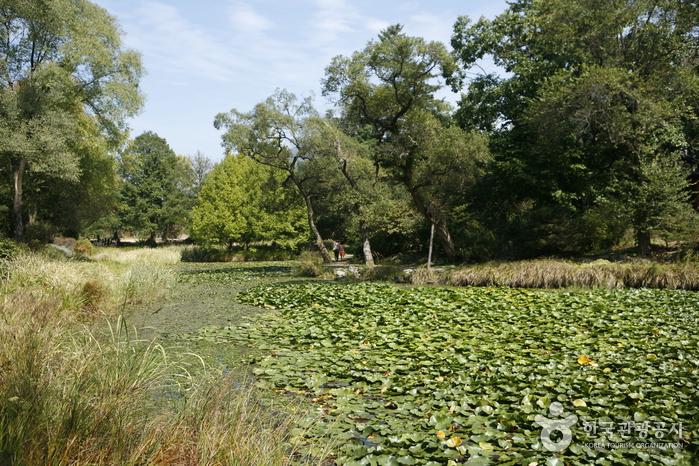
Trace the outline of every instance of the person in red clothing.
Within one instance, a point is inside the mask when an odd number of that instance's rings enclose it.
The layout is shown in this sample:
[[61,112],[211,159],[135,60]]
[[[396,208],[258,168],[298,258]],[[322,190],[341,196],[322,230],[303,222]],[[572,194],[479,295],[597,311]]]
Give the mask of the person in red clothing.
[[336,262],[339,261],[340,249],[340,245],[339,241],[335,241],[333,245],[333,250]]
[[340,243],[339,246],[339,248],[340,260],[344,260],[345,254],[345,249],[344,245]]

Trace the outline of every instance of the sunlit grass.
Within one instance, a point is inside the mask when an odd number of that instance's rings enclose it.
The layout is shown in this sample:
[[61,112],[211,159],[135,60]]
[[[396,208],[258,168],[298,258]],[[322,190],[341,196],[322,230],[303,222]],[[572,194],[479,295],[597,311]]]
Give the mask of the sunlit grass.
[[[659,288],[693,290],[699,290],[699,267],[693,263],[673,263],[669,264],[647,263],[614,263],[602,260],[589,263],[576,263],[568,261],[539,259],[528,261],[491,263],[462,267],[447,274],[442,278],[445,284],[460,286],[504,286],[530,288],[556,288],[573,287],[596,288]],[[421,283],[435,279],[435,275],[423,272],[413,276],[413,283]]]
[[[1,263],[0,296],[0,464],[70,464],[197,465],[202,464],[281,465],[299,462],[305,441],[294,429],[307,414],[296,402],[258,391],[250,381],[204,365],[199,357],[168,351],[156,342],[138,341],[121,315],[128,304],[160,299],[176,280],[170,265],[179,261],[178,247],[124,251],[100,250],[91,261],[68,261],[32,254]],[[315,465],[323,460],[316,455],[307,461]]]

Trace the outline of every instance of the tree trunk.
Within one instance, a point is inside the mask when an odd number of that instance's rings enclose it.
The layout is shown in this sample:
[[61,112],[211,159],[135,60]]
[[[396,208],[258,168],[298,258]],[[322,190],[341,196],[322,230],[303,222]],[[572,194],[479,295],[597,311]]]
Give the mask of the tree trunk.
[[20,157],[18,161],[14,160],[12,164],[14,183],[14,194],[13,211],[14,223],[15,241],[18,243],[24,243],[23,229],[22,208],[22,183],[23,175],[26,165],[26,160],[24,157]]
[[450,262],[452,262],[456,259],[457,253],[455,245],[445,221],[439,219],[431,212],[427,208],[423,199],[419,192],[410,183],[406,182],[406,186],[419,212],[433,225],[442,245],[445,254]]
[[643,257],[647,257],[650,256],[651,250],[651,235],[649,231],[644,230],[640,230],[636,232],[636,238],[638,250],[639,254]]
[[371,248],[370,241],[370,237],[368,231],[368,227],[361,213],[359,219],[359,227],[360,233],[362,237],[363,247],[363,252],[365,260],[365,265],[368,267],[375,268],[375,263],[373,259],[373,254]]
[[403,172],[403,182],[412,198],[415,205],[418,210],[430,224],[434,226],[448,260],[454,262],[457,256],[457,251],[455,245],[445,221],[441,219],[428,207],[419,190],[415,185],[413,181],[414,171],[414,155],[410,151],[405,154],[405,166],[402,168]]
[[[358,200],[353,207],[359,219],[359,229],[362,237],[363,253],[365,260],[365,265],[372,268],[376,266],[375,265],[371,248],[369,230],[367,224],[362,203]],[[335,147],[335,157],[340,165],[340,169],[354,191],[361,195],[359,186],[356,180],[349,171],[347,158],[343,156],[342,145],[336,137],[334,145]],[[329,125],[324,121],[327,127]]]
[[315,238],[315,243],[321,254],[325,263],[331,263],[332,260],[323,242],[323,239],[318,230],[315,224],[314,217],[314,211],[311,196],[306,191],[302,189],[298,182],[294,179],[295,182],[299,191],[302,195],[306,203],[309,226]]
[[431,270],[432,256],[433,249],[434,231],[434,223],[431,224],[430,235],[429,247],[428,251],[427,268],[428,271]]

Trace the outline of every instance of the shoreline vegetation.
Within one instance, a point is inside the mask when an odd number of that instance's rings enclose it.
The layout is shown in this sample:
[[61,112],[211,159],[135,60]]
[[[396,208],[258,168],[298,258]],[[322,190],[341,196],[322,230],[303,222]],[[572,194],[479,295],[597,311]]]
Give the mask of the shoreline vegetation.
[[587,263],[580,263],[557,259],[537,259],[513,262],[495,262],[459,267],[451,270],[441,269],[430,271],[423,267],[417,269],[407,277],[411,284],[423,284],[434,283],[455,286],[502,286],[518,288],[657,288],[699,291],[699,265],[693,262],[681,263],[656,263],[652,262],[632,263],[610,262],[606,260],[599,260]]
[[[97,248],[75,254],[71,260],[53,248],[35,252],[22,251],[0,261],[0,464],[243,464],[248,465],[333,464],[332,445],[308,434],[318,422],[328,422],[319,411],[297,396],[281,395],[255,386],[248,368],[231,371],[156,339],[149,341],[140,340],[127,323],[129,312],[166,300],[175,286],[186,286],[178,277],[178,264],[182,263],[183,246],[152,248]],[[584,264],[550,258],[527,261],[494,263],[449,268],[401,267],[387,265],[371,269],[355,265],[359,280],[387,280],[418,285],[595,288],[644,287],[699,290],[699,268],[695,262],[659,263],[616,263],[600,260]],[[347,261],[325,268],[317,253],[304,252],[293,262],[286,262],[296,274],[328,280],[351,280],[352,273],[341,277],[334,272],[351,267]],[[210,264],[219,272],[244,265]]]
[[140,341],[123,317],[137,307],[163,300],[178,282],[175,267],[180,261],[181,248],[122,250],[98,247],[89,260],[69,260],[53,253],[21,252],[13,259],[0,260],[0,464],[62,464],[185,465],[224,464],[255,465],[317,464],[323,461],[323,447],[316,456],[302,456],[301,449],[309,444],[299,427],[311,413],[296,399],[283,397],[255,388],[248,371],[228,372],[214,364],[204,365],[200,356],[176,352],[160,341]]

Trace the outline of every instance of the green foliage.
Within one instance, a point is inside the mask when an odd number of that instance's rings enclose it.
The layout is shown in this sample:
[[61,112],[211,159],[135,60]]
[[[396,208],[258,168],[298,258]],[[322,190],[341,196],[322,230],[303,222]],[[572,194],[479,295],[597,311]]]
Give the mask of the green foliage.
[[148,234],[153,238],[158,231],[162,232],[164,238],[168,238],[171,232],[186,224],[189,210],[192,203],[192,197],[189,191],[192,180],[188,178],[188,161],[177,156],[165,140],[152,132],[145,132],[133,140],[121,157],[120,171],[123,181],[121,194],[124,206],[121,215],[123,226]]
[[377,147],[373,154],[374,163],[384,168],[390,176],[402,183],[410,195],[417,210],[429,224],[434,224],[445,254],[451,259],[456,258],[457,251],[452,238],[444,204],[450,195],[459,198],[465,195],[479,173],[479,166],[490,159],[485,136],[466,132],[455,126],[450,126],[449,107],[435,97],[435,93],[444,87],[440,77],[457,89],[462,77],[452,55],[447,52],[443,44],[405,35],[400,25],[394,25],[381,32],[378,40],[369,42],[363,50],[356,52],[351,57],[337,56],[326,69],[326,77],[323,81],[323,94],[334,99],[343,111],[343,117],[354,126],[354,135],[365,129]]
[[12,240],[4,237],[0,235],[0,259],[11,259],[15,257],[21,250],[18,244]]
[[95,252],[95,248],[89,239],[85,238],[81,238],[83,239],[78,240],[75,249],[75,251],[83,255],[92,256]]
[[26,226],[25,233],[25,241],[31,245],[43,245],[51,242],[56,234],[56,229],[54,225],[46,222],[35,222]]
[[307,232],[304,209],[292,192],[283,186],[286,177],[284,172],[256,162],[247,157],[229,155],[208,175],[200,193],[198,203],[192,212],[192,236],[195,241],[205,243],[225,244],[232,247],[235,242],[246,245],[255,242],[273,241],[284,247],[293,248],[301,241],[306,239]]
[[314,170],[304,170],[303,166],[317,163],[315,145],[308,139],[309,123],[317,118],[318,114],[312,105],[312,97],[306,98],[299,102],[295,95],[285,90],[278,90],[263,102],[256,105],[252,111],[244,113],[234,109],[229,112],[217,115],[214,123],[215,127],[226,131],[222,137],[222,143],[230,154],[239,154],[250,158],[261,164],[281,170],[286,176],[289,184],[293,184],[300,198],[305,204],[308,223],[316,244],[326,263],[331,261],[330,255],[323,245],[323,239],[316,225],[314,205],[319,193],[314,191],[313,178],[318,172]]
[[[338,460],[344,464],[437,464],[470,462],[516,464],[545,463],[554,455],[542,446],[536,415],[550,417],[548,406],[557,401],[563,405],[566,415],[575,414],[579,419],[572,427],[573,442],[554,458],[564,464],[588,464],[590,457],[609,465],[669,463],[688,464],[697,452],[696,404],[698,332],[696,314],[697,296],[690,292],[639,290],[603,290],[565,293],[504,288],[401,288],[376,284],[345,285],[312,283],[255,288],[238,295],[241,302],[278,310],[255,327],[208,329],[192,336],[217,341],[246,341],[270,353],[258,361],[255,372],[263,378],[262,385],[312,394],[335,419],[309,435],[326,435],[346,442],[339,447]],[[621,422],[646,422],[650,426],[648,439],[637,441],[657,444],[649,449],[624,448],[595,450],[586,443],[628,442],[621,437]],[[586,423],[615,423],[611,434],[584,428]],[[668,430],[682,422],[684,442]],[[665,442],[680,443],[684,448],[665,448]]]
[[[491,174],[483,185],[482,197],[488,199],[493,224],[511,240],[520,235],[543,239],[539,250],[531,239],[525,247],[539,252],[560,252],[559,244],[577,252],[604,247],[615,237],[620,222],[625,230],[634,230],[640,251],[647,254],[652,233],[661,233],[665,228],[691,230],[694,222],[688,205],[681,199],[689,169],[680,167],[680,158],[697,152],[695,129],[699,76],[693,62],[696,46],[696,28],[699,23],[695,6],[685,2],[636,0],[622,3],[553,0],[545,2],[518,1],[493,20],[481,19],[474,24],[463,16],[456,24],[452,44],[462,65],[467,68],[488,55],[509,74],[502,77],[477,74],[462,99],[457,117],[461,126],[489,131],[496,161]],[[587,215],[591,211],[617,212],[606,224]],[[608,233],[599,245],[594,245],[595,228]],[[580,235],[579,224],[595,224],[589,234]]]
[[181,258],[182,262],[237,262],[260,261],[286,261],[296,259],[297,253],[289,249],[264,245],[257,245],[244,249],[240,246],[231,248],[211,245],[207,246],[193,245],[183,249]]
[[15,181],[15,197],[13,212],[16,240],[23,241],[22,180],[25,170],[35,173],[42,181],[54,177],[76,181],[81,174],[78,160],[73,147],[80,138],[78,121],[88,115],[94,119],[101,133],[113,146],[124,140],[125,119],[137,113],[142,104],[143,97],[137,86],[142,73],[139,54],[121,47],[121,33],[115,19],[99,6],[84,0],[58,0],[47,3],[35,0],[5,0],[1,2],[0,29],[0,83],[0,145],[3,149],[0,154],[11,168]]

